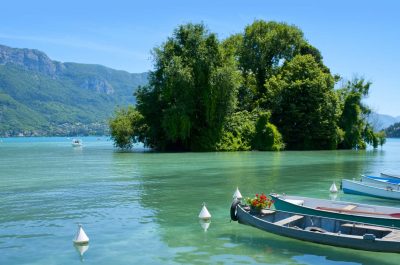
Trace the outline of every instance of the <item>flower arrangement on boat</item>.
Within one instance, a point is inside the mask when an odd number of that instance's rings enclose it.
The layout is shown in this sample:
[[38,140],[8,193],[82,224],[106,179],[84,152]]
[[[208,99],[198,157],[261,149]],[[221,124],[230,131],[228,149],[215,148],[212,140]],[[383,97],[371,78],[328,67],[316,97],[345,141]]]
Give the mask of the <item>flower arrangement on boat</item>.
[[260,210],[267,207],[270,208],[273,203],[273,200],[269,199],[263,192],[261,195],[257,194],[252,198],[247,198],[246,200],[247,204],[249,204],[252,209]]

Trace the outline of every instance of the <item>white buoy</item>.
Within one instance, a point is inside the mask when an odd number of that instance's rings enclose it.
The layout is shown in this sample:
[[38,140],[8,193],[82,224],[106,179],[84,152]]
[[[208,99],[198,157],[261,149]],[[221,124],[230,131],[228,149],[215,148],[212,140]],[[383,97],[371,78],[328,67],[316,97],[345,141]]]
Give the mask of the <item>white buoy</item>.
[[238,188],[238,186],[233,196],[233,199],[241,200],[242,198],[242,196]]
[[203,206],[201,211],[198,217],[203,220],[209,220],[211,217],[211,215],[207,209],[205,205],[205,203],[203,203]]
[[82,244],[87,244],[89,243],[89,239],[85,232],[84,232],[83,228],[81,224],[79,224],[78,227],[78,229],[75,237],[73,241],[75,245],[76,244],[79,244],[84,245]]
[[207,232],[208,229],[210,225],[211,221],[209,220],[204,220],[200,219],[199,222],[201,226],[205,233],[206,232]]
[[335,182],[333,182],[329,190],[331,193],[337,193],[338,191],[337,187],[336,186]]

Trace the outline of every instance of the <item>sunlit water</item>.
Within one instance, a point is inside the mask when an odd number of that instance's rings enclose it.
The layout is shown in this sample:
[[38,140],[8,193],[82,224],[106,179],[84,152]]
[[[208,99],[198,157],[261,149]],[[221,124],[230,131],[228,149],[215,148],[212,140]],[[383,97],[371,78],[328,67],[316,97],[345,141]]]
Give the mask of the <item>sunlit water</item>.
[[[271,152],[201,153],[151,153],[139,148],[130,153],[116,152],[108,138],[83,138],[84,146],[78,149],[71,146],[71,138],[0,138],[0,264],[134,264],[352,264],[399,264],[400,255],[367,252],[321,245],[281,237],[229,221],[229,210],[233,193],[238,185],[243,196],[252,196],[256,193],[273,191],[290,194],[329,198],[329,188],[334,180],[338,185],[342,178],[356,178],[363,173],[377,174],[382,171],[400,172],[400,141],[391,139],[382,149],[361,151]],[[80,222],[90,238],[89,247],[81,257],[80,252],[85,250],[74,247],[72,240]],[[398,202],[352,195],[339,194],[338,199],[385,205],[398,206]],[[198,215],[204,201],[212,215],[212,221],[206,233],[199,222]]]

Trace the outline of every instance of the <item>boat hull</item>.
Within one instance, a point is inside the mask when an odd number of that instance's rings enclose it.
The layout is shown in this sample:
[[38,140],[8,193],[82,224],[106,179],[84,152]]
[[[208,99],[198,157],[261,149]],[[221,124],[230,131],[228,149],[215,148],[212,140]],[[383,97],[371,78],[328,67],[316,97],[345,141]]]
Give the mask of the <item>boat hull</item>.
[[395,189],[391,188],[386,188],[365,184],[359,181],[355,181],[343,179],[342,182],[342,188],[344,193],[370,196],[388,199],[393,199],[400,200],[400,192]]
[[[292,203],[287,201],[283,198],[276,194],[269,194],[274,201],[274,206],[276,210],[284,211],[293,212],[302,214],[320,216],[330,218],[346,220],[354,222],[358,222],[400,228],[400,219],[390,217],[390,213],[400,213],[400,209],[392,207],[376,206],[372,205],[372,209],[377,212],[385,212],[389,214],[386,216],[368,216],[356,214],[335,212],[322,210],[315,207],[304,205],[300,205]],[[333,202],[329,200],[317,199],[312,199],[316,206],[325,207],[339,208],[348,205],[354,205],[358,208],[365,209],[371,208],[371,205],[360,204],[356,204],[352,202]],[[304,200],[302,201],[310,200],[310,198],[295,196],[287,196],[288,198],[296,200]]]
[[264,221],[256,216],[252,215],[246,211],[239,205],[237,208],[237,218],[239,223],[255,227],[264,231],[287,237],[310,242],[341,247],[349,248],[372,251],[387,252],[400,252],[400,242],[388,241],[378,239],[374,240],[367,240],[360,237],[345,236],[339,233],[318,233],[295,228],[295,227],[282,226],[269,222]]

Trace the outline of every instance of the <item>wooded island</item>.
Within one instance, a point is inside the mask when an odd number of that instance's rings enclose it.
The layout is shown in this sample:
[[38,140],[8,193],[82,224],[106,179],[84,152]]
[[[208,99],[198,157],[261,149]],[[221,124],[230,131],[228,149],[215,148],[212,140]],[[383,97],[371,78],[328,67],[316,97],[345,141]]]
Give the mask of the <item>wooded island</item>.
[[145,146],[164,151],[230,151],[253,150],[305,150],[366,148],[368,143],[376,147],[385,143],[385,136],[383,132],[375,132],[366,119],[371,110],[361,102],[367,96],[371,83],[359,78],[344,82],[339,75],[333,75],[328,67],[324,65],[321,53],[305,39],[302,31],[295,26],[281,23],[258,20],[245,28],[243,33],[233,35],[221,41],[202,24],[188,24],[179,26],[163,45],[153,50],[154,71],[150,72],[149,84],[138,89],[135,95],[137,100],[136,106],[118,109],[110,123],[111,134],[115,145],[120,148],[130,148],[134,142],[143,142]]

